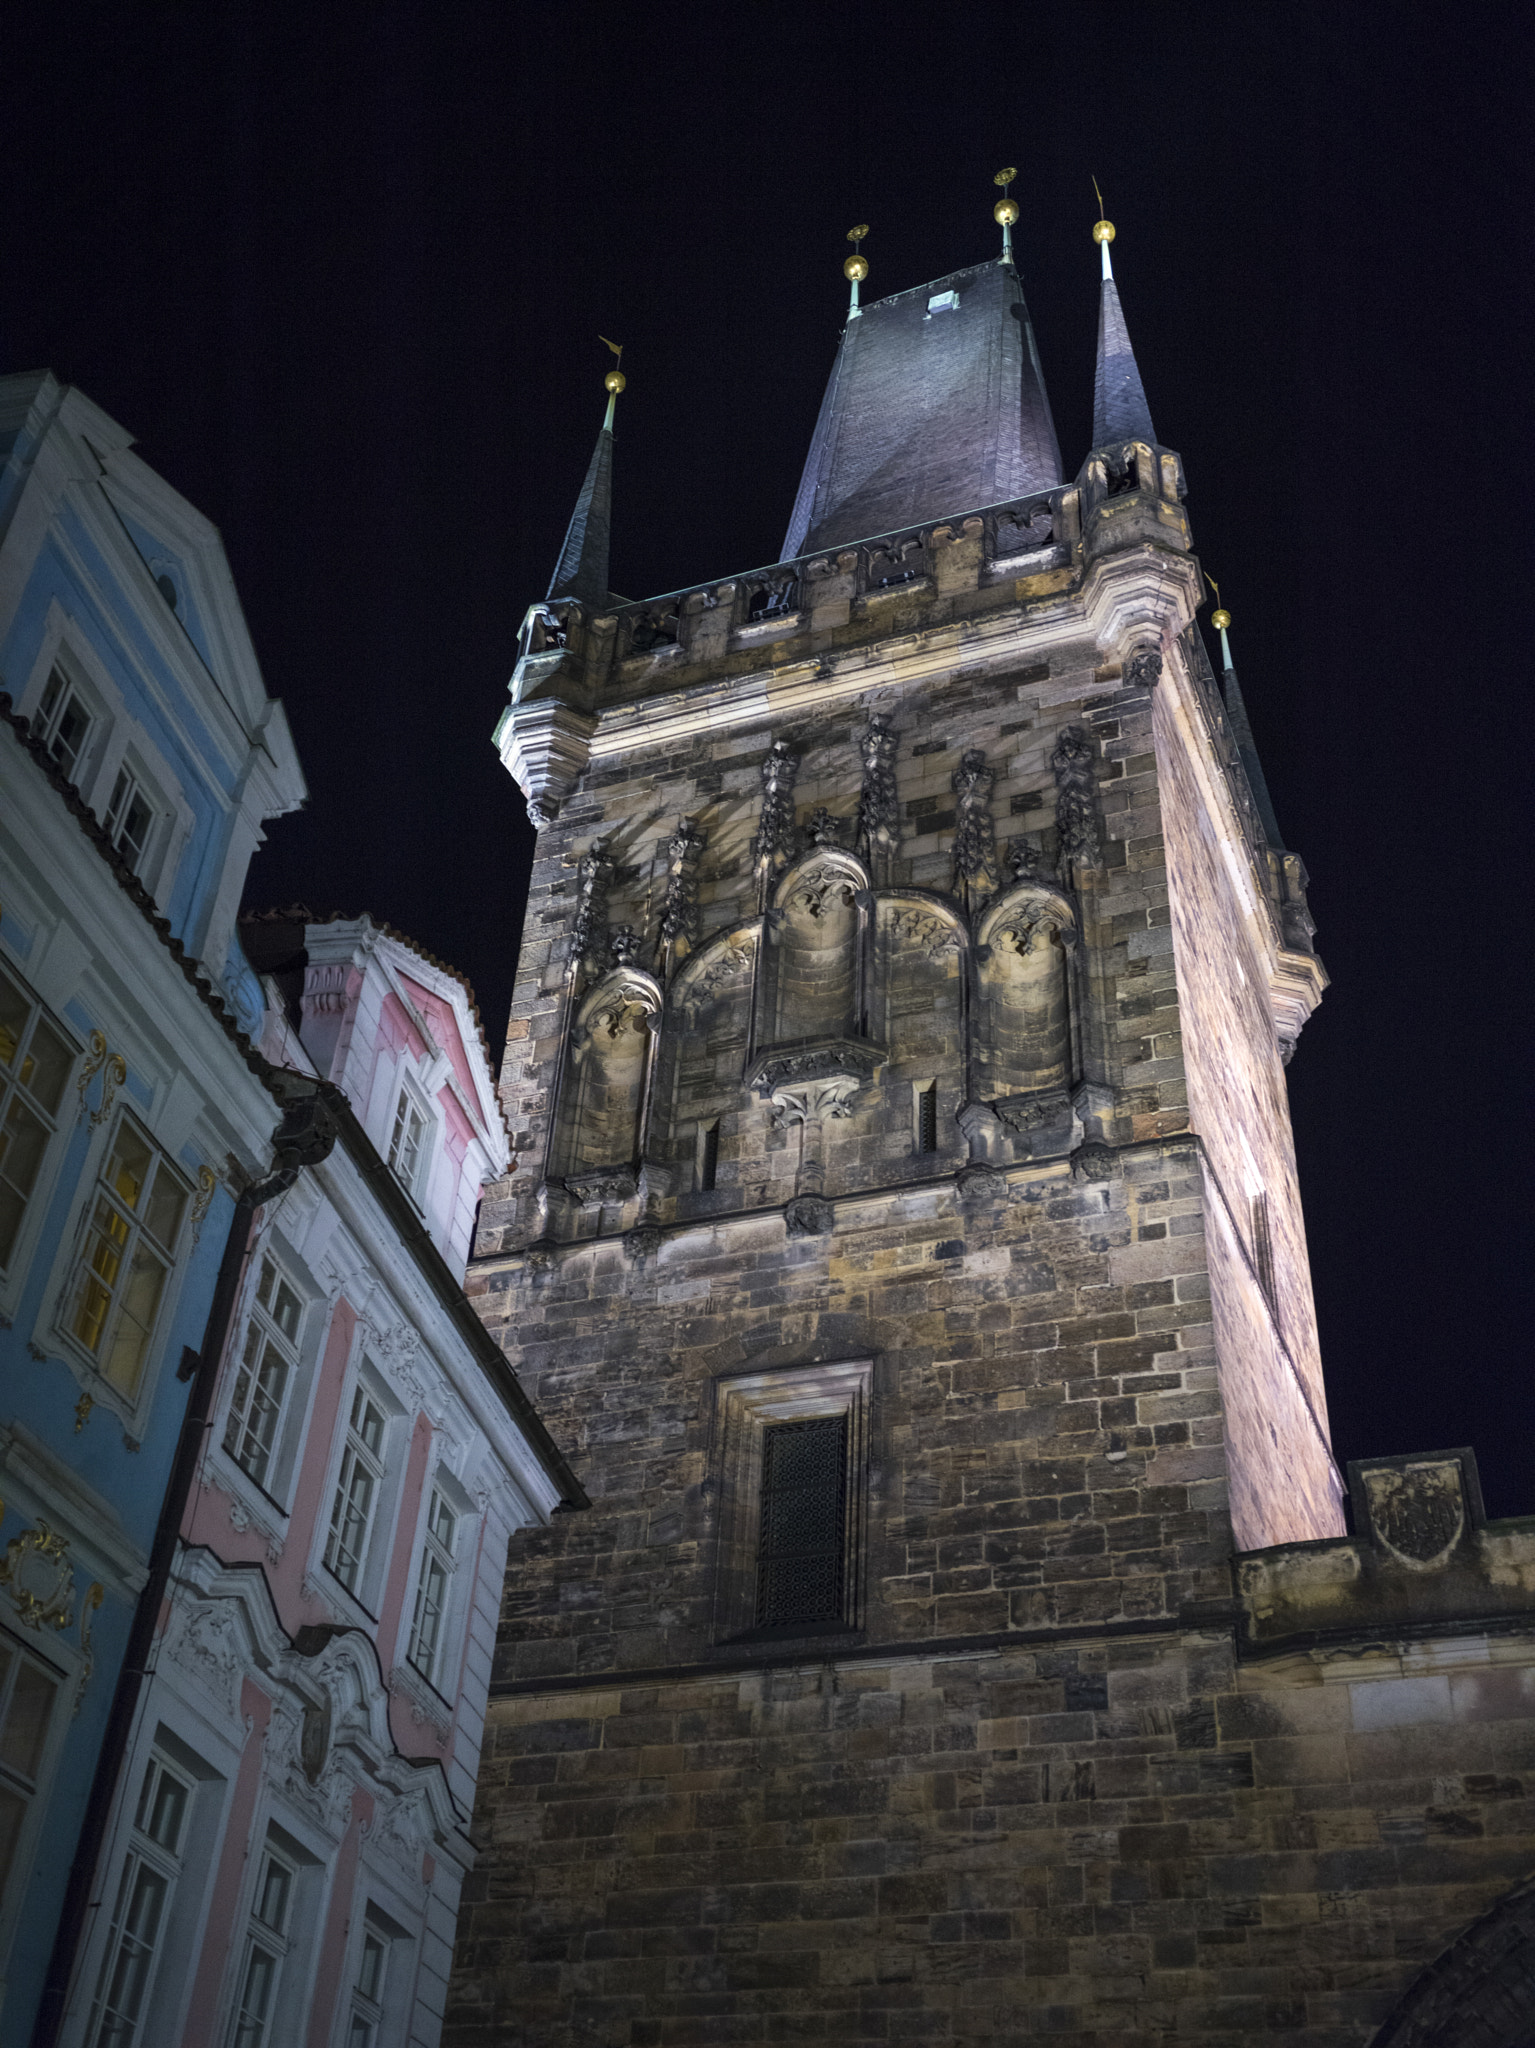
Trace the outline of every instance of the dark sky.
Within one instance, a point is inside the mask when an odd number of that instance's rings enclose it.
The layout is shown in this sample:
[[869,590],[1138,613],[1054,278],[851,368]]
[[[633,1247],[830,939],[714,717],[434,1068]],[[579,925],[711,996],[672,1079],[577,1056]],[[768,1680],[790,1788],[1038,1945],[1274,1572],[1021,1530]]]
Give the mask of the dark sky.
[[625,342],[613,581],[636,597],[775,559],[842,314],[845,228],[870,221],[871,295],[907,287],[993,251],[991,172],[1021,166],[1019,252],[1069,473],[1088,445],[1096,305],[1093,173],[1119,230],[1115,264],[1155,421],[1186,461],[1196,542],[1235,615],[1234,645],[1283,831],[1306,860],[1331,989],[1289,1072],[1338,1455],[1476,1444],[1491,1513],[1533,1511],[1525,942],[1508,905],[1524,889],[1531,652],[1517,621],[1531,574],[1529,11],[1403,4],[727,7],[61,4],[8,10],[0,162],[0,362],[74,380],[140,437],[141,453],[222,526],[270,690],[285,699],[313,795],[306,814],[277,824],[252,873],[251,902],[371,909],[471,975],[497,1049],[509,1000],[531,833],[490,744],[524,607],[546,584],[601,413],[602,332]]

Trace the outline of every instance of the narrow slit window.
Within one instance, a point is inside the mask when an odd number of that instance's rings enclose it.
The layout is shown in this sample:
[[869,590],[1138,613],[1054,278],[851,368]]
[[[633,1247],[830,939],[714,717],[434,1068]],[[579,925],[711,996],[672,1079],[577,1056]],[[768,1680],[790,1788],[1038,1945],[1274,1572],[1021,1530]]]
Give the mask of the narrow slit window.
[[919,1089],[917,1095],[917,1151],[921,1154],[935,1154],[938,1150],[937,1081]]
[[720,1131],[718,1120],[703,1128],[699,1156],[699,1187],[701,1191],[713,1191],[717,1184]]
[[836,1416],[772,1424],[764,1429],[760,1535],[758,1544],[756,1621],[759,1628],[832,1625],[842,1621],[844,1607],[848,1421],[846,1412]]

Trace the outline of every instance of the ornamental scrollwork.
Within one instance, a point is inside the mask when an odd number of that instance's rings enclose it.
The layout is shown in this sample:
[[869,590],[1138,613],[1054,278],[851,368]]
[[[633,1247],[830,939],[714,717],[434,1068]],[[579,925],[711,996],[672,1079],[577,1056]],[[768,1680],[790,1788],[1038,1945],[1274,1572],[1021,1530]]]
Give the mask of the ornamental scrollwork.
[[74,1578],[66,1541],[40,1516],[35,1526],[11,1539],[0,1562],[0,1584],[8,1588],[22,1625],[39,1633],[46,1627],[62,1630],[70,1625],[74,1616]]

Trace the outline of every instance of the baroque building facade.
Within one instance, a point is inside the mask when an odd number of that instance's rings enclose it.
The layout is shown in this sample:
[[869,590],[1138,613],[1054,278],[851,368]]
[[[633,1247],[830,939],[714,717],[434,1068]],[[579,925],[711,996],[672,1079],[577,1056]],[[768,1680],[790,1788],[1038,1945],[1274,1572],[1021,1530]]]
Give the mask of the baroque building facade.
[[852,301],[779,564],[632,604],[608,590],[613,401],[547,599],[529,613],[498,745],[540,831],[501,1089],[517,1167],[484,1201],[468,1289],[570,1455],[592,1509],[513,1540],[479,1787],[480,1864],[466,1887],[446,2039],[460,2048],[829,2040],[1451,2044],[1517,2048],[1531,2026],[1525,1881],[1535,1861],[1535,1525],[1484,1522],[1469,1452],[1333,1464],[1284,1071],[1324,986],[1299,858],[1280,840],[1220,617],[1221,677],[1206,655],[1182,461],[1155,433],[1099,224],[1103,269],[1092,450],[1064,474],[1002,201],[1004,255],[875,303]]
[[216,531],[132,453],[130,437],[84,396],[43,375],[0,379],[0,1776],[0,2035],[35,2048],[224,2048],[435,2048],[443,2008],[508,1531],[585,1498],[461,1289],[481,1182],[505,1170],[509,1145],[472,999],[460,977],[372,920],[278,915],[236,923],[250,857],[264,826],[306,795],[281,705],[267,698]]

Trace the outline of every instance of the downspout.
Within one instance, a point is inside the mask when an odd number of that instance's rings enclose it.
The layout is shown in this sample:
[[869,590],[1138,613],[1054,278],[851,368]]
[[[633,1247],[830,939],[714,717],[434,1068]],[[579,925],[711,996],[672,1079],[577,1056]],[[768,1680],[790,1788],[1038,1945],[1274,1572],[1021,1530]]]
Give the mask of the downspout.
[[153,1673],[151,1651],[196,1473],[257,1211],[293,1185],[303,1167],[320,1163],[334,1144],[337,1124],[317,1090],[293,1087],[301,1078],[283,1076],[288,1107],[273,1140],[273,1173],[238,1196],[224,1249],[167,1488],[149,1554],[147,1579],[139,1596],[82,1823],[31,2040],[31,2048],[55,2048],[65,2019],[70,1985],[90,1906],[90,1897],[144,1686]]

